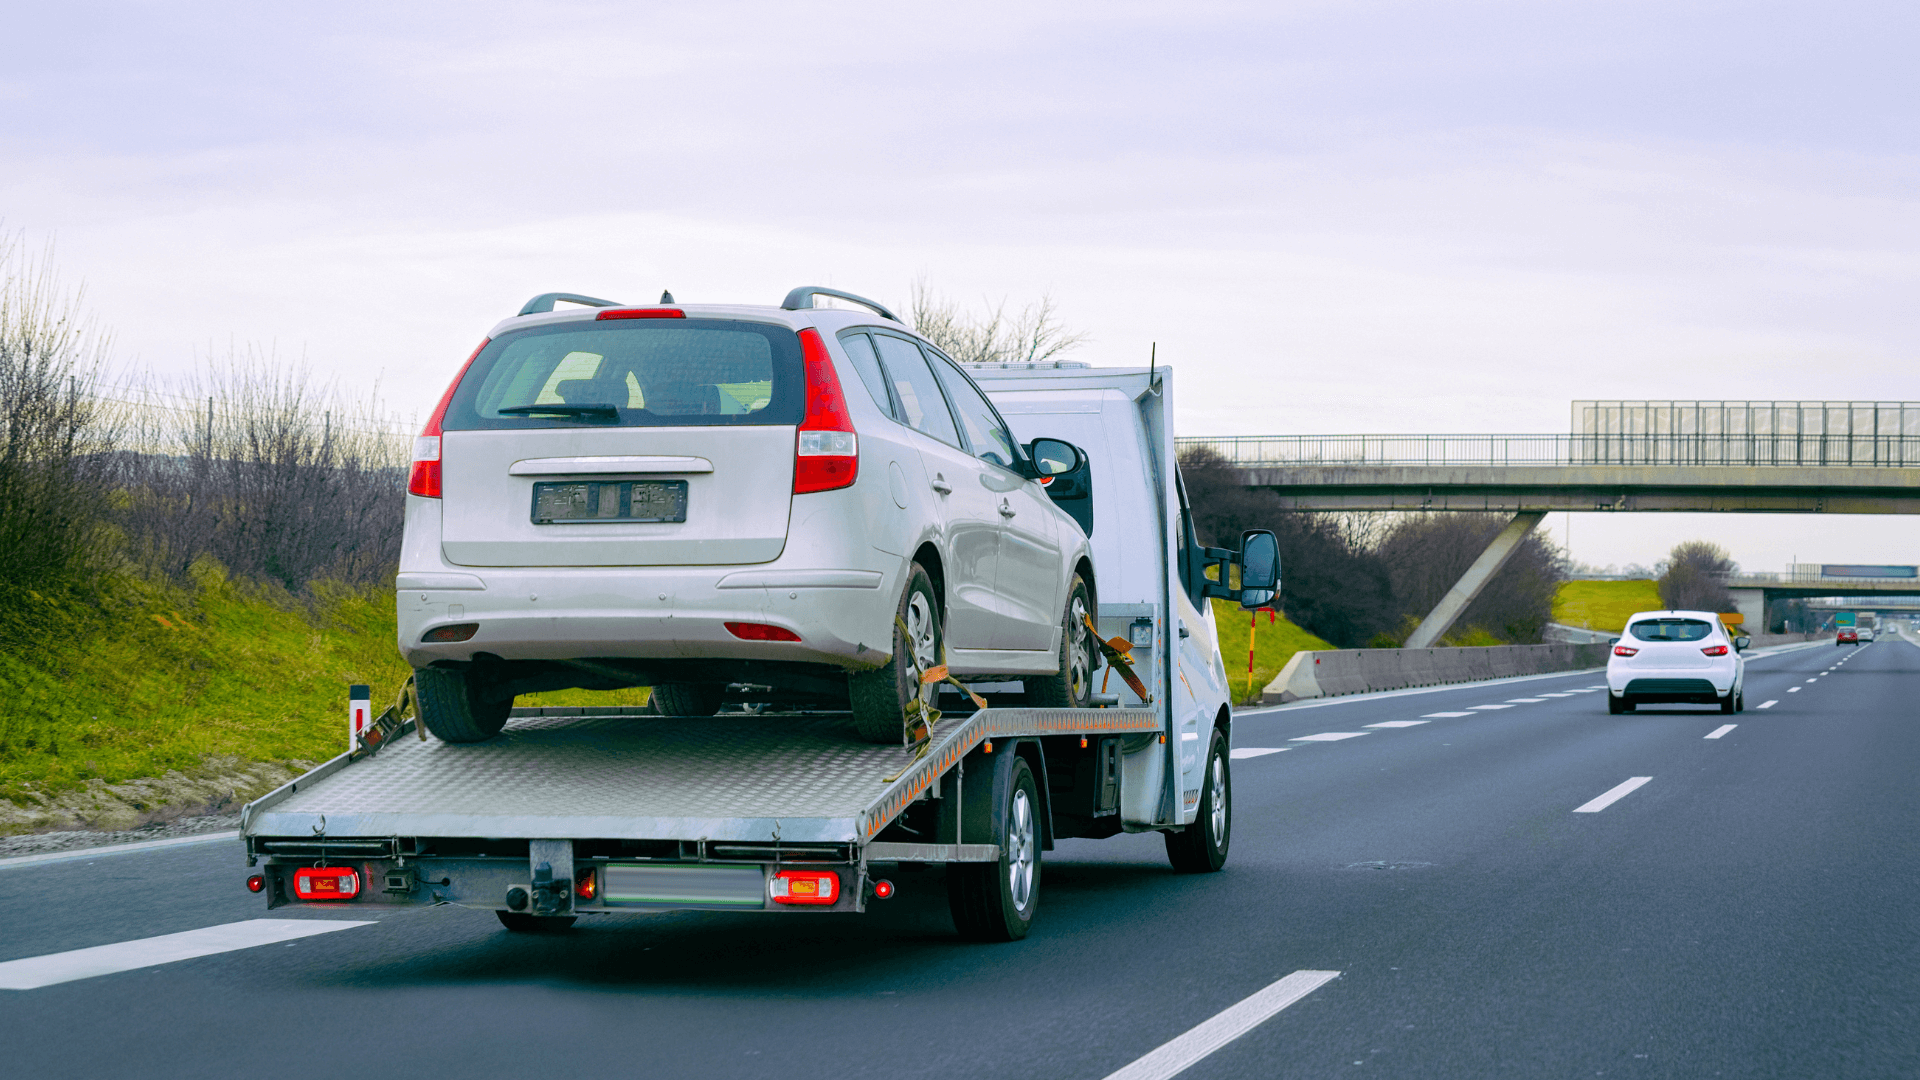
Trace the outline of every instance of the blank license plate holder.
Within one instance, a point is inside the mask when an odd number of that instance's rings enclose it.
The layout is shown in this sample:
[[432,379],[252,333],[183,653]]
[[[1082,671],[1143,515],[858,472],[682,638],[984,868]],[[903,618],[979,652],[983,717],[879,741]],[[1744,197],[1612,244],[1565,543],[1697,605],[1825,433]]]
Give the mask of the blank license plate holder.
[[538,482],[533,485],[531,519],[534,524],[682,523],[686,521],[688,483],[684,480],[594,480],[587,481]]

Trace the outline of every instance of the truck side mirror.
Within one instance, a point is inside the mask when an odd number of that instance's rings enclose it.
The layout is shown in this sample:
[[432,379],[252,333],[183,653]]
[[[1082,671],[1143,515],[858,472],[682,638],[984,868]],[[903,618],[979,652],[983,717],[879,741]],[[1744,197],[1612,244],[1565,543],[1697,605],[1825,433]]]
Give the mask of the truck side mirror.
[[1256,609],[1270,605],[1279,591],[1281,566],[1276,537],[1270,530],[1251,530],[1243,533],[1239,561],[1240,566],[1239,601],[1243,608]]

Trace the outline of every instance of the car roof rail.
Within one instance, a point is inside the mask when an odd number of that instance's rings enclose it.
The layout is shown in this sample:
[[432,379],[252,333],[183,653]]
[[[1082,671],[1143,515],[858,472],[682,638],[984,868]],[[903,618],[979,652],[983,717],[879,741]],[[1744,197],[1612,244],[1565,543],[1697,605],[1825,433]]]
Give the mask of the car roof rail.
[[594,307],[617,307],[622,306],[621,302],[601,299],[574,293],[562,292],[550,292],[533,297],[517,313],[521,316],[552,311],[557,300]]
[[904,326],[905,322],[880,303],[852,293],[830,288],[813,286],[803,286],[791,290],[783,301],[781,307],[785,310],[801,310],[815,308],[813,297],[826,296],[842,299],[867,307],[881,316]]

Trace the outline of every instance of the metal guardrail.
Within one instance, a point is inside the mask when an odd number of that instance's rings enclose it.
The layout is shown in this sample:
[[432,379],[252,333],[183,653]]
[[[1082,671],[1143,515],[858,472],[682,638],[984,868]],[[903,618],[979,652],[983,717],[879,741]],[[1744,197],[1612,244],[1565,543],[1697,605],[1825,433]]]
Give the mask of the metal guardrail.
[[1394,466],[1494,465],[1499,466],[1584,466],[1588,465],[1782,467],[1920,467],[1920,436],[1712,435],[1437,434],[1433,435],[1323,435],[1178,438],[1179,450],[1207,446],[1238,467],[1286,467],[1332,465]]

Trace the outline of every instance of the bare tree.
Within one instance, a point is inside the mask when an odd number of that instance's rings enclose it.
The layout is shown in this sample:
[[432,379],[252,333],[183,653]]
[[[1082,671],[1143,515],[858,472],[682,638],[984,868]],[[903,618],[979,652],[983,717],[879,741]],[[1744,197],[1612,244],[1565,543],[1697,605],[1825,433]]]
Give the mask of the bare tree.
[[952,301],[934,294],[922,278],[912,286],[910,317],[912,327],[959,363],[1045,362],[1077,347],[1089,339],[1085,332],[1069,331],[1059,323],[1051,296],[1047,294],[1009,318],[1004,298],[982,316],[962,311]]
[[1664,570],[1657,582],[1662,604],[1669,610],[1687,610],[1730,613],[1736,610],[1724,578],[1738,569],[1737,565],[1725,549],[1708,541],[1697,540],[1678,544],[1671,550]]
[[[1374,551],[1390,565],[1395,598],[1401,606],[1401,621],[1406,633],[1442,599],[1508,522],[1502,515],[1447,513],[1402,517],[1384,536]],[[1539,643],[1550,620],[1555,593],[1569,575],[1563,554],[1544,535],[1530,532],[1515,552],[1456,621],[1459,628],[1477,627],[1508,643]]]

